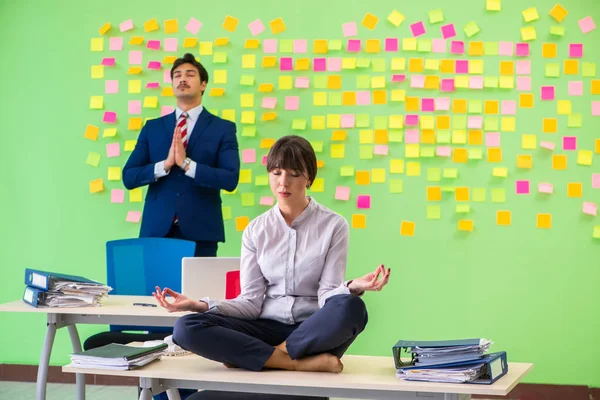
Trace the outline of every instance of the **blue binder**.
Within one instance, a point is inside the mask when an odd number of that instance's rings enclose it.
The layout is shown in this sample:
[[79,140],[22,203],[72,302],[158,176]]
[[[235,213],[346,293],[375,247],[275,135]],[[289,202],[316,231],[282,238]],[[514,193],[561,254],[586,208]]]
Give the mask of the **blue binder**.
[[50,272],[26,268],[25,273],[25,284],[29,286],[45,290],[52,289],[53,282],[60,281],[68,281],[86,283],[92,283],[100,285],[102,283],[79,276],[70,275]]
[[46,291],[35,287],[27,286],[25,289],[23,296],[23,301],[37,308],[45,305],[45,301]]
[[[411,355],[412,359],[408,364],[401,360],[401,355],[402,351],[409,354],[409,350],[415,347],[427,348],[428,347],[446,347],[469,346],[475,346],[479,345],[481,339],[477,338],[470,339],[449,340],[435,341],[413,341],[401,340],[396,343],[392,350],[396,367],[398,369],[404,366],[413,366],[414,362],[414,354]],[[481,355],[471,358],[474,359],[481,359]],[[470,361],[468,360],[460,360],[463,361]]]
[[464,382],[470,384],[484,384],[488,385],[494,383],[508,372],[507,353],[504,351],[484,355],[482,358],[476,360],[453,363],[440,365],[423,367],[409,366],[405,366],[398,368],[404,370],[433,370],[437,369],[462,368],[476,365],[484,363],[482,375],[477,380],[470,382]]

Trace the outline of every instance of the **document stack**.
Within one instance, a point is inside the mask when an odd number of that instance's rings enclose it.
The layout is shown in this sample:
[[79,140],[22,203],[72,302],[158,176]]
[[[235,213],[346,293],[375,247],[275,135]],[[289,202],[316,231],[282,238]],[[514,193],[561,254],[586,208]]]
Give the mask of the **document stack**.
[[35,307],[76,307],[101,306],[100,300],[110,292],[112,288],[104,284],[83,277],[30,269],[26,269],[25,274],[25,280],[26,288],[22,299],[27,303]]
[[77,368],[101,369],[116,370],[129,370],[146,365],[153,361],[160,359],[168,345],[165,343],[150,347],[138,347],[112,343],[107,345],[81,352],[71,354],[71,366]]
[[[462,340],[430,341],[400,341],[394,346],[393,351],[397,372],[397,377],[408,380],[436,382],[490,384],[496,381],[508,371],[506,352],[487,354],[492,342],[486,339],[466,339]],[[402,359],[402,353],[407,357],[410,353],[410,360]]]

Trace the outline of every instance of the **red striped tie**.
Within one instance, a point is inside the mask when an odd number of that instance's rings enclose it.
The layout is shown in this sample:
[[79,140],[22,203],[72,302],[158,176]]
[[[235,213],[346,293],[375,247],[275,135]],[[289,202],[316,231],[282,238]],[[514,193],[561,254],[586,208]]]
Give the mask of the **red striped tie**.
[[180,130],[182,140],[184,148],[188,147],[187,146],[189,137],[187,127],[187,122],[188,114],[184,111],[179,118],[178,122],[177,123],[177,127],[181,129]]

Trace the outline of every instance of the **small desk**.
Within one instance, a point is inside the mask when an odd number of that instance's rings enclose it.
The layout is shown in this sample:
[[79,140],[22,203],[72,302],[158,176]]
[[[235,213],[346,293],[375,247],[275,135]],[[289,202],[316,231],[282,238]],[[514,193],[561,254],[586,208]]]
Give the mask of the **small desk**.
[[141,394],[139,400],[152,400],[152,395],[167,391],[170,400],[180,400],[177,388],[217,390],[262,393],[389,400],[393,399],[418,400],[469,400],[472,394],[485,395],[507,395],[516,385],[534,366],[529,363],[509,363],[508,373],[492,385],[454,384],[405,381],[394,376],[396,371],[392,357],[357,356],[345,355],[342,359],[344,370],[341,374],[281,371],[275,370],[255,372],[238,369],[229,369],[219,363],[211,361],[195,355],[187,355],[178,357],[165,357],[142,368],[129,371],[115,371],[77,368],[69,365],[63,367],[63,372],[71,373],[134,377],[140,378]]
[[[0,312],[38,313],[47,315],[47,327],[45,339],[40,358],[38,370],[36,396],[36,400],[45,400],[47,377],[50,357],[57,329],[67,327],[74,352],[82,351],[80,338],[75,324],[107,324],[145,326],[174,326],[177,319],[188,312],[170,313],[161,307],[151,307],[133,306],[133,303],[155,303],[153,296],[130,296],[110,295],[106,298],[102,298],[102,307],[57,308],[53,307],[36,308],[21,300],[0,304]],[[77,373],[76,382],[77,400],[85,400],[85,378],[83,373]]]

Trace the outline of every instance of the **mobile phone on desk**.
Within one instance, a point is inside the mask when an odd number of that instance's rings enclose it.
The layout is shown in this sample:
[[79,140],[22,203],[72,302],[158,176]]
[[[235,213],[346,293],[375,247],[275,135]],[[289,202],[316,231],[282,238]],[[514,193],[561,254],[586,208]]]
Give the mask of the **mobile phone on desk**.
[[146,303],[133,303],[134,306],[152,307],[157,307],[157,305],[156,304]]

